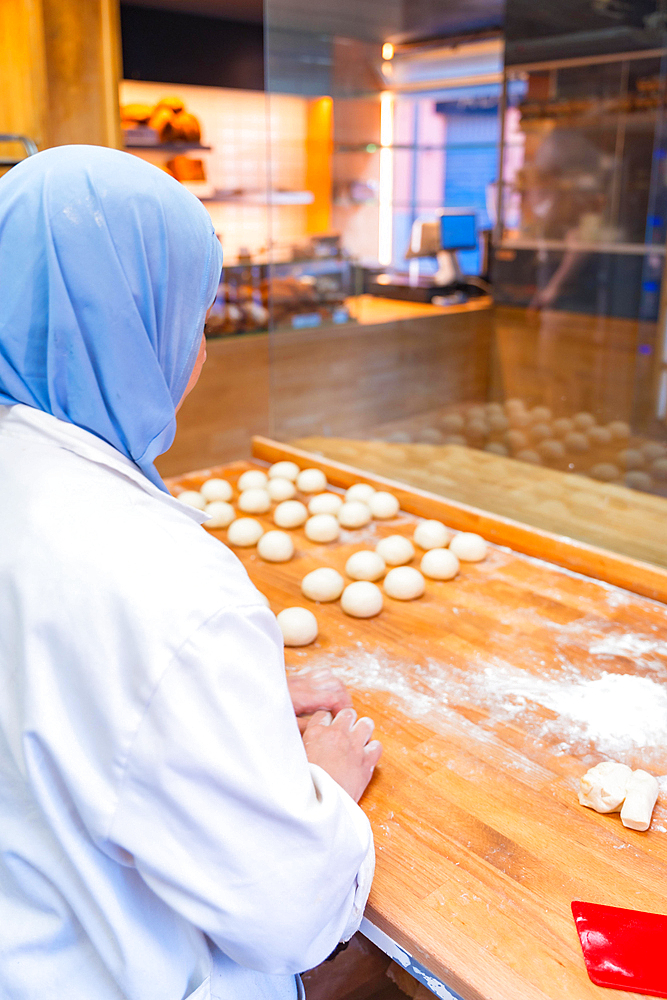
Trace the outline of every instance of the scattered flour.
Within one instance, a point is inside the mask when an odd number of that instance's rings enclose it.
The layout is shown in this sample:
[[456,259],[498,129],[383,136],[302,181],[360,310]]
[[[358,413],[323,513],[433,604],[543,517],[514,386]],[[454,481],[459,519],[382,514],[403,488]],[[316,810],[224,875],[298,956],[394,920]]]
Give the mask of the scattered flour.
[[631,633],[625,633],[621,635],[611,635],[589,646],[589,653],[594,654],[602,654],[606,655],[642,657],[649,653],[667,656],[667,642],[660,642]]

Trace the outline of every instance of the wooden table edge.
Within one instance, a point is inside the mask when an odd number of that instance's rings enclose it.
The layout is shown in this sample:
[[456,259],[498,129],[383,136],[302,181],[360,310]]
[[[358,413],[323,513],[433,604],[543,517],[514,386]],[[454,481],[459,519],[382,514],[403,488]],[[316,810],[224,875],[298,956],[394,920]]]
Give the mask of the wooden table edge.
[[476,532],[495,544],[506,545],[514,550],[663,603],[667,603],[667,571],[656,566],[560,535],[377,475],[262,436],[253,436],[252,441],[252,456],[270,463],[291,459],[302,467],[318,468],[326,474],[329,482],[340,487],[347,487],[356,482],[364,482],[396,494],[404,510],[422,517],[445,520],[449,526],[458,530]]

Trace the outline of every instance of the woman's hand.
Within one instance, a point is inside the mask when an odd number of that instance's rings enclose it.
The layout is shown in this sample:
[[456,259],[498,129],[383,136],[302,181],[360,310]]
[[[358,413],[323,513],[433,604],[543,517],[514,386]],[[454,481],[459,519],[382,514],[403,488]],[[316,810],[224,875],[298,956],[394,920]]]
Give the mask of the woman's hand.
[[299,724],[300,732],[304,732],[310,716],[319,710],[329,711],[335,715],[339,711],[344,708],[351,707],[352,703],[348,692],[342,682],[335,677],[331,670],[325,668],[297,674],[288,675],[287,682],[290,695]]
[[334,717],[328,712],[317,712],[308,723],[302,736],[308,760],[321,767],[358,802],[371,779],[373,771],[381,756],[383,746],[376,740],[370,741],[375,727],[372,719],[365,717],[358,720],[354,708],[345,708]]

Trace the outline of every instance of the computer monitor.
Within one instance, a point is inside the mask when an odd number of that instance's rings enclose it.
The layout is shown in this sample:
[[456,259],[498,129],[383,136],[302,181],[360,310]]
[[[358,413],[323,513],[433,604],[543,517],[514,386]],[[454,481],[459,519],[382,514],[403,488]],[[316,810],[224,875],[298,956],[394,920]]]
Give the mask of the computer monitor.
[[440,216],[440,242],[442,250],[450,251],[465,250],[473,250],[477,248],[476,217],[474,213],[445,213]]

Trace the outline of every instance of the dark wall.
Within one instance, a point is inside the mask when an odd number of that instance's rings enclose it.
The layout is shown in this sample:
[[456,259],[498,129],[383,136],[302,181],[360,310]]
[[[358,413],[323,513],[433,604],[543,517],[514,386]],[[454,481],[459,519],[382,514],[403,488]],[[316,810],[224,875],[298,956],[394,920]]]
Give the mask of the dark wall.
[[123,74],[126,79],[256,90],[264,90],[264,60],[263,29],[260,25],[121,4],[121,21]]

